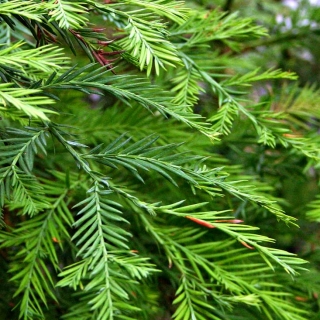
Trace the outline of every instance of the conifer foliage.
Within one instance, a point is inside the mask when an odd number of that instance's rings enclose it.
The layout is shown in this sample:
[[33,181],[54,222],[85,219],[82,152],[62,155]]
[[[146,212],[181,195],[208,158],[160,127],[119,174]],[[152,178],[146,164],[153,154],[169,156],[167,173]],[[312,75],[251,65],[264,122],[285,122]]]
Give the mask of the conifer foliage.
[[292,244],[308,227],[316,234],[315,223],[320,220],[319,198],[309,198],[299,210],[293,210],[286,188],[290,189],[288,177],[294,175],[316,184],[320,162],[318,129],[320,114],[315,101],[320,101],[316,86],[295,84],[296,75],[265,59],[265,64],[258,63],[257,47],[262,58],[270,53],[263,43],[273,46],[274,54],[284,51],[276,42],[291,32],[279,28],[267,39],[268,13],[279,5],[263,10],[252,1],[262,13],[260,21],[256,21],[243,10],[237,13],[221,1],[209,5],[204,1],[142,0],[97,1],[89,0],[0,0],[0,143],[1,267],[0,312],[6,319],[112,319],[239,320],[258,319],[301,320],[319,316],[320,283],[317,279],[317,246],[309,247],[313,240],[302,244],[301,252]]

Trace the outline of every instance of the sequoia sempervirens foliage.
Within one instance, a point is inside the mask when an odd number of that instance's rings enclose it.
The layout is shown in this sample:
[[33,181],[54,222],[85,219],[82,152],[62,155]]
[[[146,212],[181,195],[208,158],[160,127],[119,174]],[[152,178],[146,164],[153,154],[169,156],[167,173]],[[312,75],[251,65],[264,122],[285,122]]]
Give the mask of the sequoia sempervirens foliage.
[[275,1],[249,1],[254,14],[230,1],[117,0],[113,1],[71,0],[0,0],[0,194],[1,216],[0,244],[1,248],[0,313],[7,319],[122,319],[231,320],[258,319],[301,320],[319,316],[319,299],[320,290],[316,222],[320,220],[319,201],[316,197],[320,156],[318,92],[315,85],[304,85],[282,60],[286,53],[296,62],[294,46],[283,49],[284,41],[306,41],[300,32],[313,31],[320,17],[312,11],[312,22],[300,26],[296,15],[297,29],[270,27],[277,12],[292,16],[296,14]]

